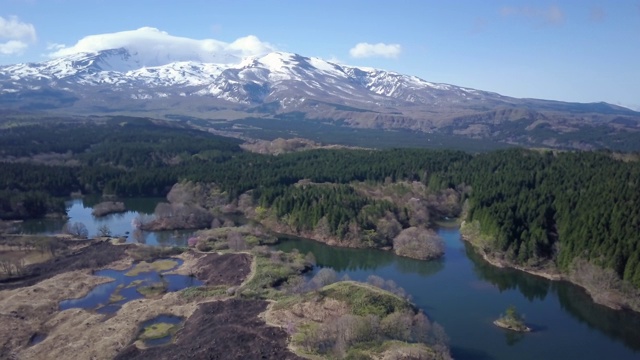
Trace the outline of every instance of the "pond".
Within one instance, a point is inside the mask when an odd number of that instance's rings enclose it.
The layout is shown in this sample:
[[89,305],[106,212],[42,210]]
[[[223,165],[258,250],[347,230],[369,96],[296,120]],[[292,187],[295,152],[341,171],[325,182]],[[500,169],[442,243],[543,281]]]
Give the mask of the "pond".
[[[318,266],[314,272],[324,267],[333,268],[340,276],[347,275],[353,280],[366,281],[370,274],[393,280],[412,296],[412,300],[434,320],[444,326],[449,337],[453,358],[460,359],[640,359],[640,318],[637,314],[612,310],[594,303],[581,288],[566,282],[554,282],[519,271],[493,267],[478,256],[469,245],[463,242],[457,229],[440,229],[439,233],[446,242],[446,256],[438,261],[422,261],[399,257],[385,251],[335,248],[311,240],[301,239],[286,239],[275,247],[288,252],[297,247],[302,253],[311,252],[315,255]],[[511,305],[515,305],[519,312],[525,315],[527,324],[534,329],[534,333],[518,334],[496,327],[492,322]]]
[[168,344],[172,341],[173,336],[184,321],[184,318],[172,315],[161,315],[149,320],[143,322],[140,327],[138,338],[143,341],[146,346],[156,346]]
[[71,223],[80,222],[86,226],[90,237],[96,236],[100,227],[106,225],[110,230],[113,236],[123,236],[127,238],[127,242],[133,242],[155,246],[159,245],[168,246],[186,246],[188,237],[194,232],[190,231],[158,231],[152,232],[139,230],[132,225],[132,221],[138,217],[152,218],[155,207],[160,201],[167,201],[163,198],[127,198],[119,201],[124,201],[127,212],[111,214],[101,217],[92,216],[92,207],[102,200],[95,197],[87,197],[79,199],[73,199],[66,202],[68,220],[58,219],[44,219],[28,220],[22,223],[21,231],[28,234],[59,234],[67,221]]
[[[175,292],[189,287],[202,285],[202,282],[193,277],[166,273],[181,265],[183,261],[176,259],[170,259],[160,263],[156,260],[156,264],[165,264],[164,271],[156,271],[153,266],[142,268],[139,262],[128,269],[122,271],[118,270],[108,269],[97,271],[93,275],[108,277],[115,280],[97,286],[83,298],[63,300],[58,307],[62,310],[73,308],[91,309],[104,314],[113,314],[124,304],[132,300],[143,298],[145,294],[150,295],[159,294],[165,292]],[[172,268],[167,268],[167,264]]]
[[[333,248],[312,240],[298,239],[284,241],[276,247],[286,251],[296,248],[303,252],[313,252],[320,268],[329,267],[356,280],[365,281],[370,274],[393,280],[411,294],[413,301],[433,319],[444,326],[450,338],[453,355],[457,359],[564,359],[569,358],[592,359],[640,359],[640,316],[634,313],[615,311],[593,303],[590,298],[581,288],[565,282],[555,282],[514,270],[496,268],[482,260],[469,245],[463,242],[457,229],[446,228],[438,230],[446,243],[446,256],[438,261],[421,261],[399,257],[385,251]],[[190,232],[135,232],[130,221],[137,216],[150,216],[160,199],[124,199],[128,212],[95,219],[91,214],[91,208],[99,199],[84,198],[67,202],[69,221],[83,222],[93,237],[101,225],[106,224],[114,234],[127,235],[127,242],[140,242],[152,245],[185,245]],[[533,333],[521,335],[508,332],[491,324],[511,305],[515,305],[519,312],[525,314],[527,324],[534,329]],[[58,233],[65,221],[47,219],[39,221],[28,221],[23,224],[23,231],[29,233]],[[101,300],[85,300],[92,304],[108,304],[103,311],[109,311],[108,299],[118,285],[117,281],[95,290],[109,295],[93,295]],[[116,278],[125,276],[106,269],[104,275]],[[135,289],[121,289],[121,295],[126,296]]]

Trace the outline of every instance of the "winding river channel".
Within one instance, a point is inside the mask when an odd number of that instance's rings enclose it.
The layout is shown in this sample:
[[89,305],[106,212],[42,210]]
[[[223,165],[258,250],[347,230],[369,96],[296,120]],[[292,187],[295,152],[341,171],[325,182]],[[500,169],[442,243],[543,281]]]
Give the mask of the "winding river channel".
[[[422,261],[399,257],[385,251],[335,248],[307,239],[286,238],[276,247],[284,251],[292,251],[295,247],[304,253],[311,252],[315,255],[318,266],[315,270],[325,267],[333,268],[340,275],[348,275],[351,279],[365,281],[370,274],[393,280],[409,294],[414,302],[427,313],[429,317],[443,326],[450,339],[450,345],[455,359],[640,359],[640,314],[612,310],[594,303],[581,288],[565,282],[555,282],[514,270],[496,268],[483,261],[461,237],[457,228],[442,228],[437,231],[446,241],[446,253],[443,259],[435,261]],[[126,234],[130,242],[144,242],[148,244],[184,245],[187,234],[174,232],[134,234],[130,222],[139,213],[151,213],[158,199],[131,199],[126,206],[133,211],[97,219],[92,216],[90,207],[84,207],[82,199],[68,203],[70,221],[80,221],[86,224],[90,234],[94,236],[99,226],[106,224],[116,234]],[[526,334],[513,333],[496,327],[492,323],[509,305],[515,305],[534,332]],[[59,230],[62,224],[48,221],[25,223],[24,230],[33,233],[51,233]]]

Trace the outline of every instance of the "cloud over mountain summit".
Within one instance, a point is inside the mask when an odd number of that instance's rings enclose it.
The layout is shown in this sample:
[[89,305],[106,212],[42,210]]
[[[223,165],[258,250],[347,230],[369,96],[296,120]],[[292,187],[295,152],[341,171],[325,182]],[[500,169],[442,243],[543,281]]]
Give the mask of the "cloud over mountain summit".
[[48,54],[52,59],[78,53],[93,52],[112,49],[125,48],[131,52],[152,56],[157,60],[178,61],[191,61],[229,63],[239,62],[241,58],[248,56],[259,56],[275,50],[274,46],[266,42],[261,41],[258,37],[251,35],[239,38],[229,43],[214,39],[196,39],[174,36],[156,28],[148,27],[143,27],[136,30],[86,36],[71,46],[61,46],[55,51]]

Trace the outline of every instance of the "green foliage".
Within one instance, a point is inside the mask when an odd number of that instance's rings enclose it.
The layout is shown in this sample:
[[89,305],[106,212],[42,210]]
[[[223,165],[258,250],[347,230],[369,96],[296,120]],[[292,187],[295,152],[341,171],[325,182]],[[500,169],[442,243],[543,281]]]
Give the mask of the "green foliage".
[[15,219],[36,218],[42,217],[48,213],[65,213],[65,208],[64,201],[53,197],[42,191],[28,191],[6,190],[0,190],[0,219],[7,220]]
[[625,162],[612,159],[609,153],[598,152],[560,153],[508,150],[478,155],[461,172],[450,175],[450,182],[472,184],[468,221],[478,220],[481,226],[481,233],[492,238],[491,249],[505,253],[511,261],[526,265],[534,265],[544,261],[553,260],[566,271],[576,258],[582,258],[601,267],[614,269],[619,277],[640,287],[639,264],[636,255],[640,250],[640,162]]
[[276,288],[288,281],[288,280],[297,276],[310,267],[306,261],[304,255],[297,252],[285,253],[281,251],[272,252],[264,249],[258,249],[254,251],[256,268],[254,276],[240,289],[240,293],[243,297],[254,298],[274,298],[282,296]]
[[501,316],[498,320],[499,322],[513,330],[520,331],[530,331],[528,327],[525,324],[522,315],[517,312],[515,306],[511,305],[507,309],[504,316]]
[[297,186],[279,187],[262,190],[260,200],[261,206],[272,208],[278,218],[287,218],[289,224],[300,230],[313,230],[318,224],[322,218],[326,218],[329,231],[333,235],[343,238],[346,233],[351,222],[355,222],[362,230],[376,230],[375,220],[383,216],[387,212],[399,213],[397,207],[387,201],[376,201],[361,195],[348,185],[309,185],[307,186]]
[[327,286],[319,291],[322,296],[334,298],[338,300],[344,301],[350,306],[352,314],[360,316],[375,315],[379,317],[383,317],[393,312],[411,309],[411,305],[405,300],[389,292],[378,289],[372,286],[347,281],[343,281]]
[[[95,121],[10,127],[0,130],[0,219],[19,219],[39,217],[47,213],[64,211],[64,203],[57,197],[66,197],[72,192],[146,196],[162,196],[178,181],[215,183],[232,201],[250,189],[263,217],[272,212],[299,230],[315,229],[319,224],[326,225],[329,234],[341,238],[354,226],[359,229],[359,236],[370,246],[389,245],[389,236],[381,236],[376,220],[391,213],[406,229],[409,215],[406,210],[385,201],[374,200],[354,190],[350,183],[359,182],[374,184],[403,181],[419,181],[429,186],[431,191],[468,187],[472,191],[460,191],[469,201],[467,220],[479,222],[482,236],[493,240],[488,243],[490,250],[505,254],[509,261],[532,267],[552,260],[565,272],[578,257],[604,268],[613,269],[620,278],[640,288],[640,162],[617,160],[608,152],[541,152],[513,149],[473,155],[458,151],[431,151],[419,149],[361,150],[314,150],[273,156],[242,152],[237,141],[182,127],[178,124],[124,117],[112,117]],[[313,185],[296,185],[302,180]],[[57,161],[49,162],[47,156],[53,156]]]
[[285,298],[274,305],[274,310],[291,309],[296,303],[300,304],[309,303],[322,305],[323,301],[329,298],[344,302],[349,308],[349,313],[337,315],[323,314],[319,322],[313,313],[305,314],[303,309],[302,321],[289,328],[293,331],[292,343],[301,348],[308,354],[316,354],[338,359],[385,358],[399,358],[408,353],[424,358],[448,358],[448,348],[440,326],[432,322],[421,312],[417,313],[409,302],[391,293],[366,284],[347,281],[332,284],[306,294]]
[[145,286],[141,286],[137,288],[136,287],[136,291],[146,297],[155,297],[163,294],[167,292],[168,284],[167,284],[163,282],[158,282]]

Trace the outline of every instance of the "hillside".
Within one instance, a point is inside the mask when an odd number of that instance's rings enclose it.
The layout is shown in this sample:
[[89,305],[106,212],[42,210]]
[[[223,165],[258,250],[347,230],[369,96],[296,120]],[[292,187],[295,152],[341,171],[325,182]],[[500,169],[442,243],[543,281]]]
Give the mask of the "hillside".
[[503,143],[562,148],[636,150],[640,149],[637,139],[640,131],[640,113],[607,103],[571,103],[547,100],[514,98],[491,92],[423,80],[417,77],[379,69],[346,65],[293,53],[277,52],[243,58],[226,58],[147,53],[126,48],[119,48],[70,55],[39,63],[19,64],[0,67],[0,105],[5,109],[73,114],[120,114],[204,120],[212,127],[234,120],[257,118],[265,120],[260,129],[270,129],[281,126],[282,120],[292,119],[332,125],[344,132],[351,128],[413,131],[427,136],[456,136],[469,139],[485,139]]

